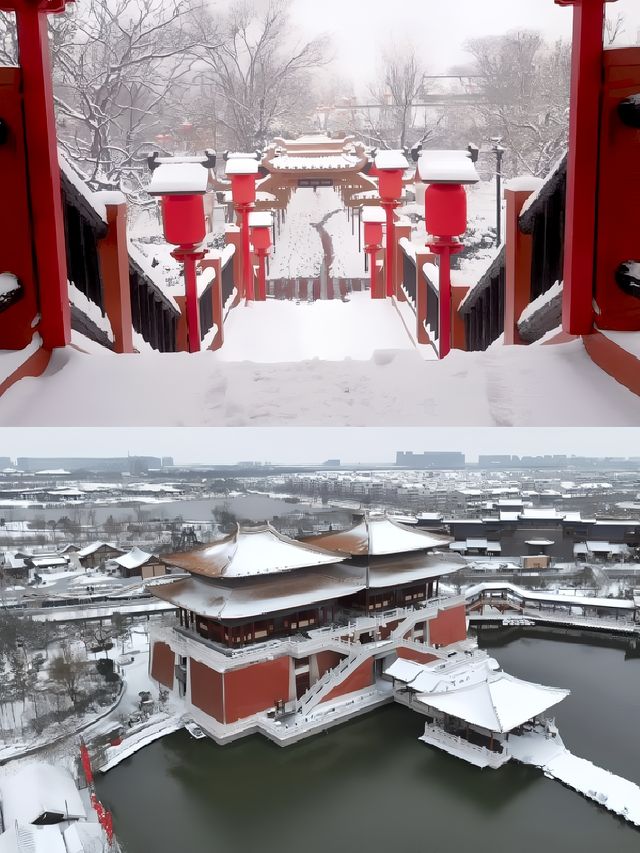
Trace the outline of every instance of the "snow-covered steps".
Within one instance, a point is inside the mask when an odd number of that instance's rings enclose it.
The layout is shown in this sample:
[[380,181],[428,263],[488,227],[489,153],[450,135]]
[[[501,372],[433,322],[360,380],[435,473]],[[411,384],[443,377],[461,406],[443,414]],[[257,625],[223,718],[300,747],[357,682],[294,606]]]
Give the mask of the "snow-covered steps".
[[566,749],[559,735],[552,737],[547,736],[541,731],[536,730],[520,736],[509,736],[508,747],[511,756],[522,763],[540,767],[548,778],[554,778],[634,825],[640,826],[640,786],[595,765],[589,761],[576,756]]
[[591,359],[604,371],[635,394],[640,396],[640,332],[626,332],[595,329],[595,333],[583,337],[584,345]]

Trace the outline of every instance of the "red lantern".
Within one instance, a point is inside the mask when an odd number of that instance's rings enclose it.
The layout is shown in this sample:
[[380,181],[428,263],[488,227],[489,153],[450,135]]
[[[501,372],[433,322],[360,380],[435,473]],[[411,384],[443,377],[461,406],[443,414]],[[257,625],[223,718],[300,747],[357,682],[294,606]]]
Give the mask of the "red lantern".
[[208,171],[201,163],[163,162],[154,169],[148,191],[152,195],[161,195],[164,233],[167,242],[183,247],[194,247],[202,242],[206,234],[206,229],[203,197],[207,187]]
[[463,186],[459,184],[432,184],[427,187],[425,194],[425,221],[427,233],[443,237],[459,236],[465,233],[467,226],[467,197]]
[[240,157],[229,159],[226,166],[226,174],[231,179],[233,202],[236,205],[240,205],[253,204],[256,199],[256,180],[258,172],[258,164],[257,160],[250,158]]
[[403,152],[399,150],[386,150],[378,153],[375,159],[374,167],[379,180],[379,196],[384,201],[398,201],[402,195],[404,171],[410,166]]
[[251,241],[256,252],[262,251],[267,252],[271,246],[271,238],[272,214],[267,212],[258,212],[256,213],[251,213],[249,217],[249,221]]
[[161,200],[164,234],[166,241],[174,245],[187,246],[196,246],[204,240],[206,233],[206,228],[203,195],[171,195],[163,196]]

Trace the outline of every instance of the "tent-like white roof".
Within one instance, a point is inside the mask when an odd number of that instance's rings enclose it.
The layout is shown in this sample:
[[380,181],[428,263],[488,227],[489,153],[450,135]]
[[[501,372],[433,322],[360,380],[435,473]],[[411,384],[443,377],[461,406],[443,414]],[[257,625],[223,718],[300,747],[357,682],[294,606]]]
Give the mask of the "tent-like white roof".
[[452,537],[436,534],[413,526],[408,527],[392,520],[384,515],[369,514],[360,522],[348,530],[323,534],[306,540],[325,548],[352,556],[365,555],[371,556],[397,554],[446,546],[452,541]]
[[239,578],[282,573],[308,567],[327,565],[344,560],[343,556],[312,545],[297,541],[280,533],[268,524],[249,527],[238,527],[234,533],[212,544],[187,552],[173,554],[162,558],[166,564],[209,577]]
[[475,684],[441,692],[418,694],[417,701],[476,726],[492,732],[506,733],[539,715],[568,696],[570,691],[546,686],[522,680],[503,672],[487,672],[487,679]]
[[405,683],[417,694],[416,698],[418,702],[486,730],[493,732],[506,733],[542,713],[565,698],[570,691],[563,689],[548,687],[519,679],[499,670],[497,662],[491,658],[487,657],[450,667],[446,661],[424,664],[398,659],[385,673]]
[[17,826],[13,824],[0,837],[0,853],[68,853],[63,837],[58,826],[54,825],[32,826],[34,825]]
[[85,809],[71,774],[65,768],[35,761],[24,766],[13,775],[0,777],[0,799],[5,826],[27,824],[31,824],[45,813],[61,814],[66,818],[77,819],[86,818]]
[[126,569],[130,569],[137,568],[145,564],[149,560],[154,556],[142,550],[136,546],[129,552],[119,557],[114,558],[111,562],[117,563],[117,564]]

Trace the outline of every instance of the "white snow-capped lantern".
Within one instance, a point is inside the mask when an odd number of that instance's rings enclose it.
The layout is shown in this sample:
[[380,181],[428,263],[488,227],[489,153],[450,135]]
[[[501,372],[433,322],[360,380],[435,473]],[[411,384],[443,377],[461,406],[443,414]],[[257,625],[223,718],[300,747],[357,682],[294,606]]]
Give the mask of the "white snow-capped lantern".
[[204,194],[207,188],[208,176],[208,170],[200,163],[186,163],[177,162],[173,163],[162,163],[154,170],[147,190],[150,195],[163,195]]
[[383,224],[386,220],[386,215],[384,209],[379,206],[367,206],[363,208],[362,215],[362,222],[366,224],[367,223]]
[[226,164],[226,174],[230,176],[233,175],[256,175],[259,171],[259,165],[256,159],[246,157],[236,157],[229,159]]
[[479,182],[479,177],[469,152],[465,150],[429,150],[423,152],[418,161],[418,169],[421,180],[427,184],[440,183],[466,185],[471,185]]
[[376,169],[381,170],[407,170],[410,166],[403,150],[382,150],[377,153],[374,162]]

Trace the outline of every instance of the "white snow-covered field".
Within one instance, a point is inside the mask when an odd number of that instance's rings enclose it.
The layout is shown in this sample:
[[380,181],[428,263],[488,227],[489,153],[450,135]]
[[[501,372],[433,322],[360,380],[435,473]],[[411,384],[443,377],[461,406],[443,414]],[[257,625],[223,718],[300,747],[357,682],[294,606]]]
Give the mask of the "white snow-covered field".
[[[90,426],[226,426],[259,425],[339,426],[428,425],[501,426],[599,425],[634,426],[640,423],[640,399],[595,366],[578,340],[552,346],[504,347],[497,343],[482,353],[453,352],[443,361],[426,361],[409,341],[404,349],[385,348],[386,343],[370,344],[371,356],[359,361],[353,353],[339,361],[317,357],[298,360],[299,346],[293,336],[289,304],[277,301],[254,306],[244,314],[248,317],[246,333],[236,325],[233,332],[245,345],[236,344],[239,360],[230,361],[219,352],[105,356],[84,354],[71,349],[54,351],[49,367],[41,377],[21,379],[0,398],[0,421],[5,425]],[[264,333],[273,338],[291,341],[291,357],[271,364],[256,338],[256,313],[264,311]],[[330,313],[349,310],[349,306],[335,299],[322,308],[326,312],[327,334],[341,325]],[[359,321],[347,333],[354,343],[367,332]],[[391,323],[401,323],[393,304],[386,302]],[[345,351],[344,340],[334,346]]]

